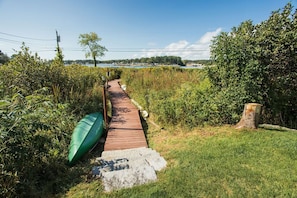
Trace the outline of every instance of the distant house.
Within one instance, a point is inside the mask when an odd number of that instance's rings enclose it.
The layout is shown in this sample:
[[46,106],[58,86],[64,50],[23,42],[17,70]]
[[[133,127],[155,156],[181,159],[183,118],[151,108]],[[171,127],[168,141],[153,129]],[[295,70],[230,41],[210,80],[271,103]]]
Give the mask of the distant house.
[[198,67],[202,68],[204,65],[198,63],[190,62],[189,62],[185,65],[188,67]]

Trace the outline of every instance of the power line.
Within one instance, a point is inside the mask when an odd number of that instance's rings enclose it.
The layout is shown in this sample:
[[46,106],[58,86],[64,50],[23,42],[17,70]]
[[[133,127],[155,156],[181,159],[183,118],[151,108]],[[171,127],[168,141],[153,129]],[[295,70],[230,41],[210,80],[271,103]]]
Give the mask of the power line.
[[22,43],[22,42],[14,40],[2,38],[0,38],[1,41],[3,41],[11,43],[15,43],[19,44]]
[[35,38],[20,36],[16,35],[2,32],[0,32],[0,34],[13,37],[25,39],[31,40],[44,41],[55,41],[55,39],[47,39]]
[[53,48],[52,50],[48,49],[43,49],[35,51],[38,52],[55,52],[55,50]]
[[47,45],[44,43],[42,44],[39,40],[38,44],[35,40],[35,43],[34,41],[30,42],[26,42],[12,39],[2,38],[0,36],[0,41],[12,44],[16,44],[21,45],[19,44],[25,43],[26,45],[29,44],[31,46],[35,46],[46,47],[44,46],[49,47],[49,45]]

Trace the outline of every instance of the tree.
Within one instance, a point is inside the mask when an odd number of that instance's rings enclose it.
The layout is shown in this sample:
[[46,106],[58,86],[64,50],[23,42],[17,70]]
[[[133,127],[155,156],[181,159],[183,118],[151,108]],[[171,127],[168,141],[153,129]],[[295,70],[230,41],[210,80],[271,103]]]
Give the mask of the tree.
[[0,65],[3,64],[4,64],[9,61],[9,57],[0,50]]
[[[297,10],[293,11],[293,7],[291,3],[288,3],[283,9],[273,12],[269,19],[263,22],[258,30],[258,35],[257,40],[258,44],[261,48],[259,61],[261,65],[265,65],[267,70],[266,86],[269,91],[267,100],[265,105],[271,109],[270,116],[278,119],[280,124],[296,128],[297,109],[296,102],[292,102],[297,100],[297,69],[296,65],[297,59],[297,34],[296,30],[297,26]],[[295,124],[295,126],[291,126]]]
[[82,34],[79,35],[79,44],[83,47],[86,52],[86,58],[89,57],[93,58],[95,67],[97,66],[96,57],[100,57],[104,56],[105,51],[107,51],[107,50],[103,45],[102,47],[99,43],[99,41],[103,40],[95,33],[93,32],[90,33]]
[[232,28],[231,33],[223,32],[215,38],[211,46],[212,58],[215,63],[216,67],[210,67],[208,71],[209,77],[216,91],[214,98],[217,101],[214,109],[219,112],[226,111],[221,114],[222,118],[234,117],[233,115],[240,113],[240,106],[249,102],[256,102],[260,103],[264,106],[266,114],[264,120],[276,124],[286,125],[292,127],[296,127],[296,119],[297,109],[295,101],[297,100],[297,69],[296,64],[297,60],[297,56],[296,52],[297,48],[297,36],[296,32],[297,16],[297,10],[293,14],[291,3],[288,3],[282,10],[274,11],[268,20],[254,26],[251,21],[246,21],[242,23],[237,27]]

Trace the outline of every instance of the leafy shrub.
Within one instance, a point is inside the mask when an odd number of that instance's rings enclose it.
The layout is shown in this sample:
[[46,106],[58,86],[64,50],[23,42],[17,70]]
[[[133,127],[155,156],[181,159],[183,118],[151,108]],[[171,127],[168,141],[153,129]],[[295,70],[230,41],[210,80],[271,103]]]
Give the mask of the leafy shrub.
[[[96,111],[101,111],[102,107],[102,91],[100,91],[100,87],[103,83],[102,78],[101,77],[106,75],[107,69],[95,68],[77,65],[65,66],[59,61],[54,61],[50,64],[43,61],[36,55],[32,56],[28,47],[22,46],[20,52],[6,65],[1,66],[0,71],[1,82],[3,85],[2,96],[7,95],[12,96],[16,90],[25,96],[32,94],[36,90],[41,89],[45,87],[49,88],[49,94],[53,95],[55,103],[69,103],[71,111],[80,116],[84,115],[84,114]],[[114,70],[110,70],[110,78],[112,79],[120,75],[120,71],[116,69]]]
[[74,127],[76,120],[73,116],[69,115],[67,105],[53,103],[52,97],[35,92],[35,93],[26,97],[18,93],[11,98],[6,98],[0,107],[1,117],[0,121],[1,125],[0,137],[1,147],[1,156],[0,160],[1,168],[1,183],[7,186],[1,186],[1,192],[3,196],[36,196],[35,193],[41,191],[44,186],[39,184],[48,182],[52,184],[51,188],[57,192],[56,173],[60,171],[65,172],[66,159],[67,155],[67,149],[70,139],[69,131]]
[[[293,13],[291,3],[288,3],[282,10],[274,11],[268,20],[254,26],[251,21],[245,21],[238,26],[233,28],[231,32],[223,32],[215,38],[212,47],[212,58],[217,66],[209,68],[208,75],[217,94],[214,103],[219,112],[219,117],[226,117],[220,122],[227,123],[234,123],[233,115],[240,113],[241,109],[234,108],[237,106],[243,106],[244,103],[251,102],[258,102],[265,106],[265,113],[263,116],[263,120],[270,123],[284,125],[297,128],[297,122],[296,118],[297,110],[295,101],[297,101],[297,85],[296,80],[297,75],[296,58],[296,32],[297,12]],[[226,106],[227,111],[223,111]]]
[[40,89],[47,86],[46,82],[47,78],[46,77],[48,73],[49,69],[46,65],[37,55],[38,54],[33,55],[29,52],[29,48],[23,45],[20,52],[14,56],[8,64],[1,66],[1,73],[0,71],[1,80],[4,86],[3,88],[5,94],[10,94],[10,95],[14,94],[14,88],[16,88],[20,91],[25,95],[30,95],[36,90]]
[[[75,65],[65,67],[61,61],[54,61],[50,64],[43,61],[37,55],[32,55],[27,47],[22,46],[21,51],[12,58],[10,62],[0,67],[0,152],[0,197],[42,197],[56,194],[64,190],[65,184],[69,185],[80,171],[73,172],[67,165],[68,146],[70,142],[70,138],[75,125],[80,118],[88,113],[96,111],[102,111],[102,80],[101,76],[105,75],[107,69],[92,68]],[[110,79],[120,74],[120,71],[116,70],[110,70]]]

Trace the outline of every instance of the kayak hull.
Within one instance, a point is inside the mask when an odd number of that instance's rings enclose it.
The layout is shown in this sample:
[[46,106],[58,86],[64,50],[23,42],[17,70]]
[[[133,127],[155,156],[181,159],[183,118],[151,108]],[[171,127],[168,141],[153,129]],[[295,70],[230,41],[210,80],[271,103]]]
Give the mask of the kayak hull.
[[70,164],[73,164],[79,160],[84,155],[96,144],[103,133],[103,117],[101,113],[97,112],[95,113],[89,114],[87,115],[79,121],[72,134],[69,151],[68,159]]

